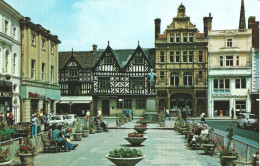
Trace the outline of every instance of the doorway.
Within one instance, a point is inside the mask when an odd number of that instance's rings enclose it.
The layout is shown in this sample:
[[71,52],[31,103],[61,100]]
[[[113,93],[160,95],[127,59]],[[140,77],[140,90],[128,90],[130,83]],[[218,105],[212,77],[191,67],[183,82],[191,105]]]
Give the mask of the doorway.
[[109,100],[102,100],[102,114],[105,115],[109,115]]

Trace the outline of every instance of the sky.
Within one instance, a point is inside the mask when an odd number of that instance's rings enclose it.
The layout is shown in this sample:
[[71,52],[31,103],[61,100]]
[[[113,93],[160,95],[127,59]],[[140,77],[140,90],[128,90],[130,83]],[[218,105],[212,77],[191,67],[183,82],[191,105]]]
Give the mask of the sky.
[[[4,0],[25,17],[30,17],[32,22],[36,24],[40,24],[45,28],[51,31],[52,35],[57,35],[61,41],[59,47],[59,51],[70,51],[72,48],[76,51],[87,51],[92,50],[92,45],[97,43],[98,49],[106,49],[108,42],[113,49],[136,49],[139,40],[141,48],[154,48],[154,18],[161,18],[161,34],[177,15],[177,8],[182,3],[186,8],[186,15],[190,17],[191,22],[196,25],[199,31],[203,33],[203,17],[208,16],[210,12],[213,18],[212,27],[213,30],[233,29],[237,29],[239,24],[240,9],[241,5],[241,0]],[[246,21],[246,27],[249,16],[255,16],[257,21],[259,21],[259,0],[244,0]]]

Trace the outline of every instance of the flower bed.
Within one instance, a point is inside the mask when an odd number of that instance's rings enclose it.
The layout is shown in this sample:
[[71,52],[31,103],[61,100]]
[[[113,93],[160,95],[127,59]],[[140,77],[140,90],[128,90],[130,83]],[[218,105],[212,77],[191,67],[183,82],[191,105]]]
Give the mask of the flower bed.
[[129,132],[128,137],[143,137],[143,134],[134,133],[130,133]]
[[146,125],[135,125],[135,128],[146,128],[148,126]]

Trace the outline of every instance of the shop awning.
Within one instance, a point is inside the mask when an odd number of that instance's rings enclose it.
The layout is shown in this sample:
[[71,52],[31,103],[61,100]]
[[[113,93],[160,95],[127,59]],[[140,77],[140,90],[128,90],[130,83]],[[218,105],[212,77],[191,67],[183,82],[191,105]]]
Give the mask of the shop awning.
[[[91,102],[92,101],[87,100],[83,101],[85,100],[73,100],[75,101],[71,100],[72,103],[78,104],[82,103],[80,104],[87,104]],[[61,101],[58,103],[63,104],[69,104],[70,101]]]

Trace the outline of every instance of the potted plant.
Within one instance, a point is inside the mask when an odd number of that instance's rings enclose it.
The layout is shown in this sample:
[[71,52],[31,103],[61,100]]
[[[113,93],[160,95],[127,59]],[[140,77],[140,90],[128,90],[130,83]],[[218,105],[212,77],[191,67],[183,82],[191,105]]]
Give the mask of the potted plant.
[[82,136],[84,137],[88,137],[89,133],[89,127],[87,123],[85,122],[83,126],[82,127]]
[[212,127],[209,131],[209,133],[207,137],[204,141],[203,148],[205,154],[208,154],[213,155],[215,150],[216,145],[216,141],[214,137],[212,136],[214,131],[214,130]]
[[10,148],[9,147],[4,150],[1,146],[0,148],[0,166],[10,166],[11,162],[10,159],[10,155],[9,157],[10,153]]
[[134,130],[138,132],[139,133],[143,133],[148,129],[147,126],[148,125],[135,125]]
[[82,129],[80,122],[76,122],[75,127],[75,132],[73,133],[73,137],[75,141],[81,141],[82,136],[82,132],[81,127]]
[[132,144],[130,145],[138,146],[148,138],[146,137],[144,137],[143,134],[139,134],[135,132],[134,133],[130,133],[129,132],[128,137],[123,137],[130,143]]
[[108,159],[116,165],[119,166],[133,166],[137,164],[139,162],[145,157],[140,150],[127,148],[122,148],[120,149],[114,149],[114,150],[109,152],[109,154],[105,157]]
[[229,131],[229,132],[228,136],[227,134],[228,142],[226,147],[222,147],[220,151],[220,157],[219,155],[221,165],[224,166],[231,166],[233,165],[233,161],[237,159],[237,153],[236,153],[234,148],[230,148],[230,143],[231,145],[232,138],[234,134],[233,133],[233,127],[231,125],[225,130]]
[[18,150],[20,160],[22,165],[34,165],[34,157],[36,154],[36,148],[32,143],[29,137],[24,137],[26,138],[23,138]]
[[89,131],[90,134],[95,134],[97,132],[97,128],[95,124],[94,125],[94,121],[90,121],[89,126],[90,133]]

